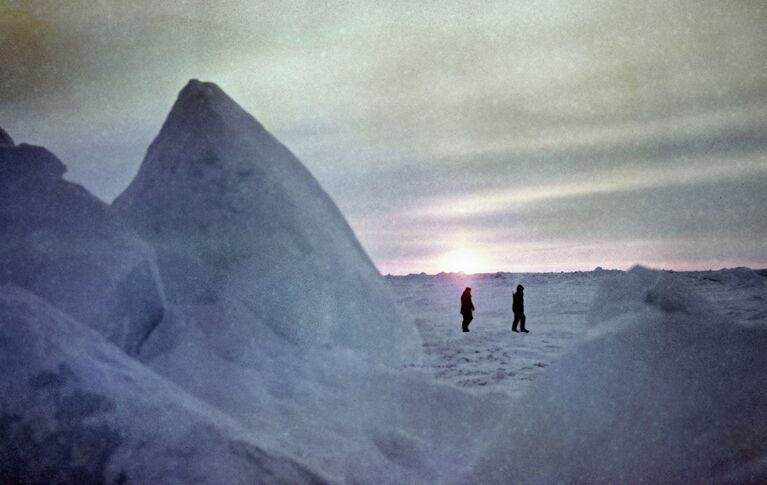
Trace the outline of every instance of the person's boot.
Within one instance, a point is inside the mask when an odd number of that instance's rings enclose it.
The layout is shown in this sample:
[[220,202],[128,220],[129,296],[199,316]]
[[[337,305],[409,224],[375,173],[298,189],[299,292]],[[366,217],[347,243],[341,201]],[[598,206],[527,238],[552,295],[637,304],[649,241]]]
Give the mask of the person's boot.
[[521,328],[520,331],[521,332],[525,333],[529,333],[529,331],[525,328]]
[[516,326],[513,326],[512,329],[513,332],[515,332],[519,333],[519,329],[518,331]]

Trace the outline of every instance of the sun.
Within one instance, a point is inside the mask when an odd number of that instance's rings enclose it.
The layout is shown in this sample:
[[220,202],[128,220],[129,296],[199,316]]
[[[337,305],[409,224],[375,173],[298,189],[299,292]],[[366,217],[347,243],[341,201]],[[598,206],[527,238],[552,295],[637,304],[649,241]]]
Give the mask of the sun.
[[465,249],[459,249],[448,252],[440,258],[440,267],[442,271],[449,272],[463,272],[468,274],[480,272],[484,263],[481,258],[476,252]]

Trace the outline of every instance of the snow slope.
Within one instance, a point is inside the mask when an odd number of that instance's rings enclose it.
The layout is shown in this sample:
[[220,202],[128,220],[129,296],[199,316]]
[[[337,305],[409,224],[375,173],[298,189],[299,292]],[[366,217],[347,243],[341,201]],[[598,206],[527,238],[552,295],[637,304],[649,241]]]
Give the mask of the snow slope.
[[159,134],[150,147],[135,180],[112,204],[156,251],[161,275],[170,301],[182,304],[216,303],[226,299],[247,307],[252,315],[292,342],[344,346],[361,349],[378,359],[394,363],[417,358],[421,346],[412,322],[399,308],[338,209],[302,164],[255,120],[214,84],[191,80],[181,92]]
[[23,144],[15,146],[9,137],[0,135],[0,284],[11,283],[27,288],[97,330],[126,351],[135,353],[143,341],[162,318],[165,303],[151,251],[126,224],[122,223],[111,214],[109,207],[81,187],[62,179],[67,167],[45,148]]

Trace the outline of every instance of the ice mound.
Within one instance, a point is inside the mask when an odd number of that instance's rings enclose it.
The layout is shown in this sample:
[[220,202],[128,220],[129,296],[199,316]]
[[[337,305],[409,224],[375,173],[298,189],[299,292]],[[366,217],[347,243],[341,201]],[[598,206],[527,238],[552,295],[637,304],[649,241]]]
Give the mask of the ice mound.
[[120,223],[107,206],[83,188],[62,179],[67,167],[45,148],[23,144],[16,146],[11,143],[0,143],[0,284],[13,283],[34,292],[62,310],[94,328],[128,352],[135,352],[163,316],[164,300],[151,251],[126,224]]
[[590,314],[596,325],[593,337],[585,339],[539,377],[527,395],[511,410],[470,481],[485,483],[767,483],[767,329],[750,328],[716,314],[704,300],[697,298],[676,275],[635,268],[626,274],[606,280]]
[[713,311],[711,304],[672,274],[661,271],[656,271],[637,266],[627,272],[610,275],[596,296],[588,314],[588,322],[596,326],[605,323],[613,325],[612,319],[621,316],[646,312],[675,313],[691,314],[696,313],[709,313]]
[[765,278],[752,269],[743,267],[739,267],[703,273],[699,276],[703,280],[726,285],[730,288],[738,289],[761,288],[766,287]]
[[[397,363],[418,358],[421,343],[411,318],[402,313],[339,210],[297,158],[216,85],[192,80],[183,88],[157,138],[153,141],[134,181],[114,202],[114,208],[128,219],[144,239],[156,250],[160,272],[169,300],[180,305],[216,304],[224,300],[235,301],[247,307],[252,315],[292,342],[322,345],[338,345],[365,350],[373,358]],[[242,328],[243,335],[251,330]]]
[[204,484],[297,483],[326,483],[325,478],[311,471],[298,460],[265,448],[259,444],[258,437],[245,430],[225,414],[199,401],[129,357],[93,330],[72,319],[25,290],[5,285],[0,288],[0,361],[3,377],[0,381],[0,476],[4,483],[196,483]]

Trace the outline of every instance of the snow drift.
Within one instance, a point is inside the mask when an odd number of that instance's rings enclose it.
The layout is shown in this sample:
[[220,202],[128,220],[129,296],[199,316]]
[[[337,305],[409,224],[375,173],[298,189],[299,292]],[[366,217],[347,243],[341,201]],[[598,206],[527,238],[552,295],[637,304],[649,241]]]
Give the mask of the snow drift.
[[234,301],[247,307],[252,315],[292,342],[338,345],[361,349],[382,361],[401,362],[417,358],[421,346],[412,321],[398,308],[385,284],[338,209],[302,164],[255,120],[215,85],[192,80],[184,87],[156,139],[152,143],[134,181],[112,204],[156,251],[161,275],[169,300],[182,305]]
[[0,132],[0,284],[13,283],[28,289],[97,330],[128,352],[134,352],[163,317],[164,299],[150,249],[127,225],[114,218],[108,206],[79,186],[62,179],[67,167],[45,148],[23,144],[15,146],[9,136]]
[[613,483],[637,482],[654,483],[765,483],[767,477],[767,327],[745,327],[718,314],[711,304],[697,297],[677,276],[637,268],[609,279],[594,302],[591,317],[593,325],[586,339],[548,369],[509,415],[469,481],[489,483]]

